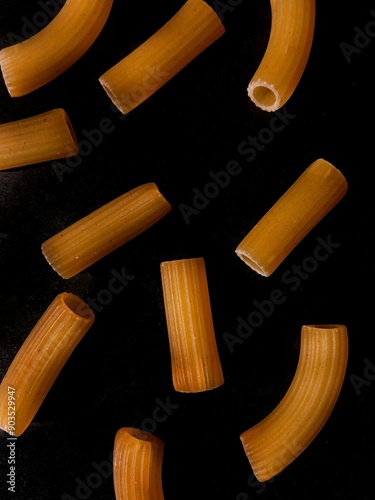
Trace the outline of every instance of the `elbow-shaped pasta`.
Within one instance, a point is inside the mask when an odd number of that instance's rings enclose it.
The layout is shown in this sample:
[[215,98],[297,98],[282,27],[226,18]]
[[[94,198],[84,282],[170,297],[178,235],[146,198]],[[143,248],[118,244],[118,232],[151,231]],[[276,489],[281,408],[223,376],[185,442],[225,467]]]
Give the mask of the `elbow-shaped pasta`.
[[248,265],[259,274],[265,276],[270,276],[295,247],[322,218],[344,197],[348,187],[347,182],[343,174],[329,162],[323,159],[318,159],[309,166],[302,174],[250,231],[236,248],[235,253]]
[[172,18],[146,41],[107,71],[98,80],[114,104],[122,113],[126,114],[147,99],[224,33],[224,26],[215,11],[204,0],[188,0]]
[[260,482],[267,481],[279,473],[299,456],[315,438],[321,430],[332,413],[342,387],[346,371],[348,355],[348,335],[345,325],[308,325],[302,327],[301,338],[300,356],[294,378],[285,396],[272,412],[260,422],[241,434],[240,438],[245,452],[256,477]]
[[68,157],[78,155],[79,149],[75,132],[68,116],[63,109],[59,108],[26,118],[6,123],[0,125],[0,170],[9,169]]
[[[74,294],[63,292],[55,298],[33,328],[20,348],[8,369],[0,385],[0,428],[12,435],[19,436],[24,432],[32,421],[57,377],[71,354],[75,348],[94,322],[95,317],[93,312],[86,303]],[[15,414],[9,419],[9,409]],[[13,397],[8,396],[11,389]]]
[[163,197],[155,183],[146,183],[131,190],[97,209],[47,240],[42,245],[42,252],[53,269],[62,277],[66,279],[74,276],[124,244],[134,238],[157,222],[171,210],[171,204]]
[[175,390],[181,392],[200,392],[210,390],[219,386],[224,383],[222,368],[217,348],[212,315],[204,258],[193,258],[162,262],[161,267],[162,286],[172,365],[172,379]]
[[248,86],[248,95],[257,106],[266,111],[276,111],[284,105],[294,92],[305,70],[311,50],[315,26],[316,7],[315,0],[271,0],[271,12],[272,16],[270,38],[263,58]]
[[113,0],[67,0],[55,18],[39,32],[30,38],[11,46],[6,47],[0,51],[0,65],[6,86],[11,96],[16,97],[25,95],[40,88],[58,77],[82,57],[96,40],[103,28],[108,18],[112,8]]
[[113,477],[115,494],[116,500],[164,500],[162,481],[162,465],[164,450],[164,442],[153,434],[136,428],[128,427],[123,427],[117,431],[115,438],[113,458]]

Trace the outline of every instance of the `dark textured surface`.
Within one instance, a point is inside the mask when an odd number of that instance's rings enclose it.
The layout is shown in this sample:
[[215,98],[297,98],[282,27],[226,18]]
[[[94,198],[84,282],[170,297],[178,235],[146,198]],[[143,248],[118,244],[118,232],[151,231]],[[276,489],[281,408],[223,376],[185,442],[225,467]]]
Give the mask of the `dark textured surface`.
[[[110,463],[114,437],[119,427],[131,425],[151,430],[166,442],[162,479],[167,500],[315,499],[324,496],[336,500],[374,500],[374,371],[365,367],[375,363],[373,336],[374,231],[373,226],[374,92],[375,19],[371,2],[318,2],[315,37],[308,65],[297,89],[285,108],[291,121],[250,163],[238,149],[242,142],[269,126],[272,115],[254,107],[245,90],[265,51],[272,15],[267,1],[244,1],[223,11],[226,34],[125,119],[113,111],[98,76],[153,33],[176,12],[183,2],[152,2],[115,0],[110,18],[98,40],[77,64],[49,85],[23,98],[11,98],[0,81],[1,124],[61,106],[68,112],[80,141],[104,119],[112,120],[112,129],[77,165],[59,179],[50,163],[0,172],[0,378],[4,373],[26,336],[57,293],[68,290],[97,303],[116,269],[135,278],[105,306],[98,306],[95,324],[69,359],[28,430],[16,442],[16,493],[7,492],[8,456],[5,433],[0,434],[0,497],[21,500],[99,499],[115,500]],[[349,329],[350,351],[347,374],[337,405],[323,430],[305,452],[272,481],[261,485],[254,479],[238,435],[267,415],[277,405],[293,378],[298,358],[301,325],[309,323],[345,323]],[[205,257],[218,345],[226,383],[212,392],[194,395],[178,394],[173,390],[159,268],[163,260],[200,256]],[[269,279],[254,274],[233,252],[243,236],[310,163],[323,156],[344,173],[350,186],[346,197],[307,236]],[[39,247],[47,237],[131,188],[148,181],[154,181],[174,208],[165,218],[136,239],[71,280],[63,280],[46,264]],[[42,9],[43,1],[2,0],[0,6],[0,47],[6,47]],[[192,205],[195,189],[201,190],[232,160],[238,161],[242,170],[187,225],[179,209],[181,203]],[[286,297],[247,339],[230,353],[223,334],[235,334],[239,317],[244,318],[277,288]],[[321,240],[337,243],[328,259],[297,279],[294,269],[307,261]],[[343,56],[342,41],[355,48],[350,62]],[[369,35],[361,39],[358,30],[367,28]],[[168,403],[167,414],[155,409]],[[231,6],[229,0],[215,5]]]

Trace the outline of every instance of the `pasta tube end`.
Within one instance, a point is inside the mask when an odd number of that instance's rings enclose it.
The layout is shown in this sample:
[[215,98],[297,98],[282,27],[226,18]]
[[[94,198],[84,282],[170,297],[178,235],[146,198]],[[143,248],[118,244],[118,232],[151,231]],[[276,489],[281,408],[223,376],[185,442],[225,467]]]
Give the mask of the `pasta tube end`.
[[281,99],[280,95],[275,86],[266,82],[261,80],[251,81],[247,89],[248,95],[252,101],[255,105],[263,110],[270,112],[278,110],[281,106]]

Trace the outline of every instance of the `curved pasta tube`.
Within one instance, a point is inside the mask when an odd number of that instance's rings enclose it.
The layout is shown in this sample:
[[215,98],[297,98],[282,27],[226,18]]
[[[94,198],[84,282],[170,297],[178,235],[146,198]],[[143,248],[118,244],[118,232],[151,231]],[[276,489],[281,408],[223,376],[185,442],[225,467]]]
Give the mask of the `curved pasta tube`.
[[284,105],[294,92],[304,72],[310,53],[314,34],[316,10],[315,0],[271,0],[271,13],[272,17],[269,41],[264,56],[250,82],[247,89],[249,97],[257,106],[266,111],[276,111]]
[[56,78],[70,67],[90,48],[101,32],[108,18],[112,8],[113,0],[67,0],[55,18],[42,30],[30,38],[19,43],[5,48],[0,51],[0,65],[6,86],[11,96],[16,97],[25,95],[45,85]]
[[[6,373],[0,385],[0,428],[12,435],[19,436],[26,430],[36,414],[61,370],[77,345],[95,321],[95,314],[84,301],[72,293],[63,292],[54,299],[29,334],[17,353]],[[13,395],[11,399],[9,396],[10,389]]]
[[348,354],[348,339],[347,330],[345,325],[308,325],[302,327],[300,355],[296,372],[292,382],[285,396],[277,406],[265,419],[241,434],[240,438],[254,474],[259,481],[267,481],[280,472],[302,453],[318,434],[330,416],[340,393],[346,371]]
[[116,500],[164,500],[162,484],[162,463],[164,451],[164,442],[152,434],[132,427],[125,427],[118,430],[115,437],[113,461],[113,477]]

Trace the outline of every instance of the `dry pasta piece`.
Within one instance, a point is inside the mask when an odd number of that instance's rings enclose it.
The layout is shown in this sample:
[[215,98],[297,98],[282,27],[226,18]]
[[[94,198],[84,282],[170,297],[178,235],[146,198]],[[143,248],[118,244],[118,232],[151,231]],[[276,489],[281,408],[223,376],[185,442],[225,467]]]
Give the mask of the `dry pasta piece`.
[[[72,293],[63,292],[55,298],[33,328],[20,348],[8,369],[0,385],[0,428],[12,435],[19,436],[26,430],[31,423],[57,377],[71,354],[80,341],[93,324],[95,319],[94,313],[84,301]],[[12,399],[8,398],[10,389],[12,393]],[[13,413],[9,419],[9,411]]]
[[271,13],[272,17],[270,37],[264,56],[250,82],[248,86],[248,94],[252,101],[260,108],[266,111],[276,111],[284,105],[294,92],[303,74],[310,55],[314,34],[316,10],[315,0],[271,0]]
[[76,135],[69,117],[63,109],[58,108],[37,115],[7,123],[0,124],[0,170],[9,169],[68,157],[77,155],[79,151]]
[[163,26],[147,40],[128,55],[103,74],[98,80],[114,104],[123,114],[127,113],[143,102],[174,76],[225,32],[224,26],[215,11],[204,0],[187,0],[177,13]]
[[136,428],[128,427],[123,427],[117,431],[115,438],[113,460],[113,477],[115,494],[116,500],[164,500],[162,481],[162,465],[164,450],[164,442],[153,434]]
[[172,365],[172,379],[175,390],[181,392],[200,392],[210,390],[224,384],[223,373],[216,342],[205,265],[204,258],[197,258],[161,262],[161,277]]
[[107,203],[53,236],[42,244],[42,252],[49,263],[60,276],[66,279],[74,276],[149,228],[163,217],[171,210],[171,206],[161,193],[155,183],[150,182],[137,187]]
[[289,388],[282,400],[272,412],[261,421],[244,432],[240,437],[244,450],[256,477],[260,482],[267,481],[279,473],[298,457],[317,436],[332,413],[342,387],[346,371],[348,355],[348,336],[346,326],[338,324],[308,325],[302,327],[300,354],[298,364],[295,375]]
[[344,196],[348,187],[347,182],[343,174],[329,162],[323,159],[319,159],[312,163],[251,230],[240,243],[234,252],[248,265],[259,274],[265,276],[270,276],[295,247],[308,233]]
[[23,96],[44,86],[62,74],[83,56],[92,45],[101,32],[112,9],[113,0],[67,0],[59,12],[48,25],[32,37],[14,45],[8,46],[0,51],[0,65],[8,92],[13,97]]

